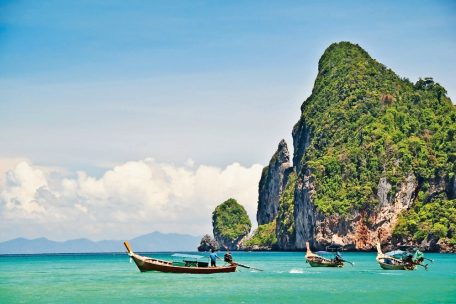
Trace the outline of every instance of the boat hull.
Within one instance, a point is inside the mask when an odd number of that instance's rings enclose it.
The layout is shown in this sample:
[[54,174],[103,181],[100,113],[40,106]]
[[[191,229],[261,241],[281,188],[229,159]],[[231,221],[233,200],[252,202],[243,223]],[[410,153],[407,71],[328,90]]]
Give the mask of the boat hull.
[[416,267],[416,265],[402,264],[395,264],[385,263],[381,261],[377,260],[377,261],[382,269],[387,270],[414,270]]
[[388,255],[384,254],[381,249],[380,243],[377,243],[377,255],[376,259],[382,269],[387,270],[413,270],[416,268],[416,264],[407,263],[401,260]]
[[327,263],[321,263],[309,261],[307,262],[309,263],[311,267],[341,267],[345,266],[343,264]]
[[202,274],[227,273],[236,271],[237,265],[233,264],[228,266],[210,267],[196,267],[174,266],[171,262],[154,259],[137,255],[138,254],[130,254],[131,257],[141,272],[151,271],[155,271],[169,273],[179,273]]
[[311,251],[309,242],[306,242],[306,246],[307,250],[305,257],[307,263],[309,263],[311,267],[337,267],[339,268],[344,267],[344,262],[340,259],[330,259],[326,258],[314,253]]

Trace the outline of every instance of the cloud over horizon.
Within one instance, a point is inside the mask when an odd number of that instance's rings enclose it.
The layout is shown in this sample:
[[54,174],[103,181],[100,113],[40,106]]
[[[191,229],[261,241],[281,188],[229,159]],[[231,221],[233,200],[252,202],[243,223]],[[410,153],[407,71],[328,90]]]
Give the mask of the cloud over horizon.
[[106,171],[99,177],[92,176],[83,171],[79,171],[72,175],[57,168],[49,168],[33,165],[30,161],[18,159],[14,162],[9,162],[10,168],[2,167],[0,183],[0,241],[21,237],[45,237],[57,240],[85,237],[97,240],[102,239],[117,239],[128,238],[154,231],[182,233],[197,235],[211,232],[211,213],[218,204],[231,197],[237,199],[246,209],[253,223],[255,223],[258,183],[262,168],[260,164],[245,167],[236,162],[222,168],[204,165],[195,166],[191,159],[182,166],[159,162],[150,157],[142,160],[130,161],[114,166]]

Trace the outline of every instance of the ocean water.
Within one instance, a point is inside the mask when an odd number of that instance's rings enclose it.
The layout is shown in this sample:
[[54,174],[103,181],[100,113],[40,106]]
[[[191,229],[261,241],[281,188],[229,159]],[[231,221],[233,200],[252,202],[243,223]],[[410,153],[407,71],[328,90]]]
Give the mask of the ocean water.
[[[344,253],[345,259],[355,262],[354,267],[347,265],[343,269],[327,268],[313,268],[304,262],[304,252],[234,252],[234,259],[240,263],[263,269],[263,273],[242,268],[236,273],[206,275],[174,274],[151,272],[141,273],[126,254],[85,254],[51,255],[0,256],[0,303],[192,303],[456,303],[456,254],[425,254],[436,261],[430,265],[428,272],[421,268],[414,271],[383,271],[376,262],[374,253]],[[158,253],[150,253],[149,255],[159,258],[167,258],[170,254]]]

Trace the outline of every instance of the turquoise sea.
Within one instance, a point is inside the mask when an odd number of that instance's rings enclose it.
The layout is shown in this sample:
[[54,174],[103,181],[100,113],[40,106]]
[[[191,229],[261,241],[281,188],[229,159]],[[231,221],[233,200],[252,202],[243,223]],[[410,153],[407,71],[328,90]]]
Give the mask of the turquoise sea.
[[[436,261],[430,265],[428,272],[421,268],[415,271],[383,271],[376,262],[374,253],[345,253],[344,258],[355,262],[355,266],[346,265],[344,269],[312,268],[305,262],[303,252],[235,252],[233,256],[237,262],[264,269],[262,273],[241,268],[235,273],[207,275],[169,274],[152,272],[141,273],[126,254],[81,254],[0,256],[0,303],[184,303],[188,304],[193,303],[456,303],[456,254],[426,254]],[[149,253],[154,257],[167,258],[170,254],[160,253]]]

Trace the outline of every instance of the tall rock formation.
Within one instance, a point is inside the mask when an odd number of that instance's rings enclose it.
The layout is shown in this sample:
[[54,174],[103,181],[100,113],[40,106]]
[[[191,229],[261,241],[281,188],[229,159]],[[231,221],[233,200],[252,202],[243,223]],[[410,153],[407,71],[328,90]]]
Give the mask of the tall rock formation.
[[280,197],[286,184],[288,175],[291,167],[289,151],[286,142],[282,139],[279,144],[277,150],[274,154],[269,163],[269,165],[264,168],[262,174],[259,184],[259,196],[257,214],[257,221],[259,225],[267,224],[273,221],[277,215]]
[[213,234],[221,249],[226,250],[239,250],[241,241],[249,234],[251,228],[251,222],[246,211],[243,206],[238,203],[235,199],[230,198],[216,207],[213,213],[212,219],[213,229]]
[[[323,248],[327,245],[335,243],[357,250],[372,250],[376,242],[397,244],[403,243],[419,245],[428,250],[456,251],[456,199],[456,110],[444,88],[430,78],[421,79],[415,84],[406,79],[402,79],[389,69],[369,56],[360,46],[346,42],[332,44],[325,52],[318,63],[318,73],[311,96],[301,105],[301,116],[292,133],[294,150],[292,171],[295,177],[281,183],[272,177],[281,176],[271,166],[266,167],[260,183],[258,223],[266,223],[278,209],[276,232],[279,247],[283,249],[304,249],[306,240],[315,248]],[[279,194],[279,206],[275,205]]]
[[294,198],[295,191],[294,187],[296,182],[297,176],[295,172],[291,172],[289,176],[287,181],[286,186],[280,198],[279,204],[279,208],[276,220],[276,230],[275,228],[277,243],[277,247],[282,249],[287,250],[293,249],[295,244],[296,238],[296,226],[294,220],[295,196]]

